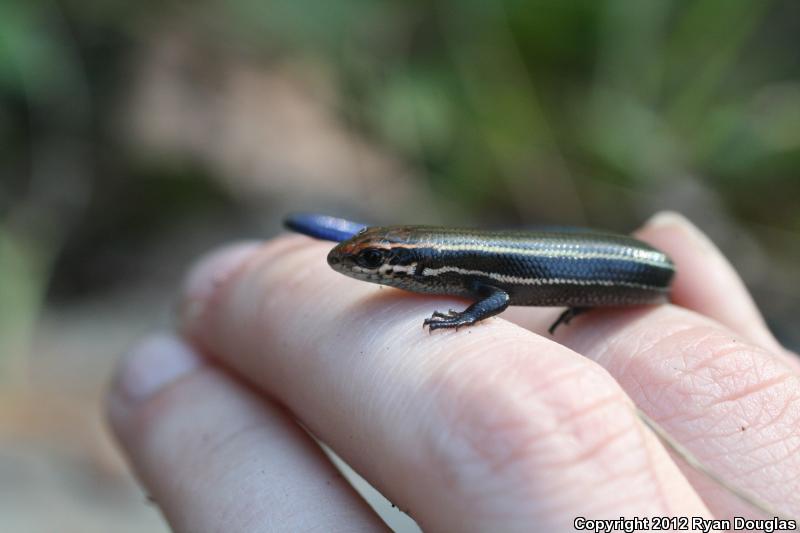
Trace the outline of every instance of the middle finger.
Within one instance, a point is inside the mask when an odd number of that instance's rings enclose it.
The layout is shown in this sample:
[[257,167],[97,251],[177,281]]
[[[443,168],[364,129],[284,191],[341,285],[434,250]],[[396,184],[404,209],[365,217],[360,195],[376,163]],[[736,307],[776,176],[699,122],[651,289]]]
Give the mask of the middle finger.
[[480,530],[499,525],[529,529],[531,522],[560,529],[580,511],[598,516],[631,513],[704,515],[706,511],[665,453],[637,422],[627,397],[604,370],[565,347],[502,320],[490,320],[473,328],[429,334],[421,329],[422,318],[436,308],[464,305],[445,299],[435,301],[354,281],[335,274],[324,263],[329,246],[298,237],[272,242],[234,271],[216,280],[214,291],[188,289],[189,300],[194,292],[203,295],[186,328],[194,341],[289,407],[302,422],[387,495],[427,527],[440,530]]
[[[633,400],[638,405],[694,454],[706,467],[741,489],[791,516],[800,514],[800,434],[800,377],[788,360],[750,342],[711,319],[673,305],[633,310],[599,310],[587,313],[556,333],[556,340],[605,367]],[[693,472],[686,473],[715,516],[752,515],[753,511],[718,485]],[[541,313],[531,313],[528,322],[540,327]]]

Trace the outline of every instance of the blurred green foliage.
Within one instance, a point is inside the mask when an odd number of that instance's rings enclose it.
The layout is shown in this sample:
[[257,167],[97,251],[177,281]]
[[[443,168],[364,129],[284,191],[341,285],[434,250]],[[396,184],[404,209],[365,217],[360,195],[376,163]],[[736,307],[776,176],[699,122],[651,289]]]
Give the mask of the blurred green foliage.
[[[104,72],[85,70],[112,35],[134,47],[135,40],[125,40],[162,19],[185,19],[216,39],[220,36],[251,54],[308,56],[331,66],[341,87],[341,115],[419,166],[441,191],[474,209],[499,210],[512,206],[508,193],[555,180],[581,181],[602,180],[633,187],[678,175],[696,175],[732,198],[731,202],[766,223],[798,229],[798,216],[785,205],[764,213],[747,203],[749,185],[775,185],[798,192],[794,173],[800,144],[798,70],[795,48],[800,6],[790,1],[736,0],[666,1],[506,1],[289,0],[146,4],[101,3],[74,0],[64,3],[7,1],[0,8],[0,80],[7,98],[29,101],[57,100],[52,91],[73,96],[83,82],[97,95]],[[114,53],[123,60],[127,51],[122,45]]]
[[[230,23],[246,43],[320,57],[334,67],[342,88],[343,115],[417,164],[442,192],[478,211],[511,209],[520,218],[537,217],[509,199],[516,192],[546,191],[549,180],[568,180],[579,191],[583,183],[600,180],[635,189],[689,175],[715,189],[732,208],[762,224],[799,229],[800,219],[794,205],[800,186],[795,176],[800,146],[800,90],[796,49],[800,26],[800,5],[789,1],[718,0],[684,1],[495,1],[485,0],[418,2],[348,0],[340,2],[274,0],[270,2],[239,1],[226,4]],[[782,191],[765,202],[760,195],[772,190]],[[566,218],[579,216],[567,205]]]

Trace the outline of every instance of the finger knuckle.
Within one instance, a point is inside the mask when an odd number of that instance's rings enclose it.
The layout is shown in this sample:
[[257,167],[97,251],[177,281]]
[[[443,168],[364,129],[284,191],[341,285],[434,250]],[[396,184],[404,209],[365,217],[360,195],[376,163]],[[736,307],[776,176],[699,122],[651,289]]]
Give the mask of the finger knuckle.
[[435,380],[437,404],[446,429],[433,444],[432,452],[447,474],[449,484],[466,494],[478,486],[482,495],[487,484],[494,485],[497,493],[520,492],[544,499],[557,485],[567,492],[577,490],[586,482],[601,484],[623,472],[645,468],[646,456],[632,406],[605,372],[582,361],[550,367],[537,359],[528,346],[518,343],[502,344],[491,352],[492,357],[457,366]]

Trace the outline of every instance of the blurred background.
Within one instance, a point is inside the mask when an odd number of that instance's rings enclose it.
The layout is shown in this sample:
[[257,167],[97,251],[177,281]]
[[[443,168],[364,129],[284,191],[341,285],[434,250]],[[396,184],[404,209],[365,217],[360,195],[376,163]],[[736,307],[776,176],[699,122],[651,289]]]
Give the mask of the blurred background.
[[318,211],[373,222],[505,226],[544,223],[594,226],[629,232],[659,208],[684,212],[714,238],[744,277],[777,336],[792,349],[800,348],[797,317],[800,313],[800,3],[790,0],[597,1],[465,0],[287,0],[169,1],[1,0],[0,15],[0,531],[148,532],[166,530],[156,511],[133,484],[103,425],[101,398],[115,360],[139,335],[170,323],[172,299],[184,268],[196,255],[228,240],[276,235],[283,215],[292,210]]

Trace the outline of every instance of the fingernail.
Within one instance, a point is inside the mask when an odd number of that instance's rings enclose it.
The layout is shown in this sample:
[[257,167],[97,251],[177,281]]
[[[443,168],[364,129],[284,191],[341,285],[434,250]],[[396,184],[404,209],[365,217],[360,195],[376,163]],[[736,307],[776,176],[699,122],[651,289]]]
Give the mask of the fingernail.
[[178,329],[185,333],[189,333],[199,317],[204,313],[209,300],[219,287],[251,257],[261,246],[260,242],[255,241],[234,244],[213,252],[200,260],[191,270],[184,286],[178,311]]
[[661,211],[652,216],[644,225],[645,227],[657,228],[671,226],[679,226],[683,227],[691,224],[686,217],[679,213],[672,211]]
[[173,335],[159,334],[148,338],[132,349],[119,365],[112,391],[130,407],[146,400],[181,377],[190,373],[202,365],[202,360],[198,354],[184,342]]
[[700,250],[705,252],[718,250],[708,236],[704,233],[686,217],[679,213],[671,211],[664,211],[656,214],[647,221],[642,229],[669,229],[682,232],[686,239],[686,244],[694,244]]

